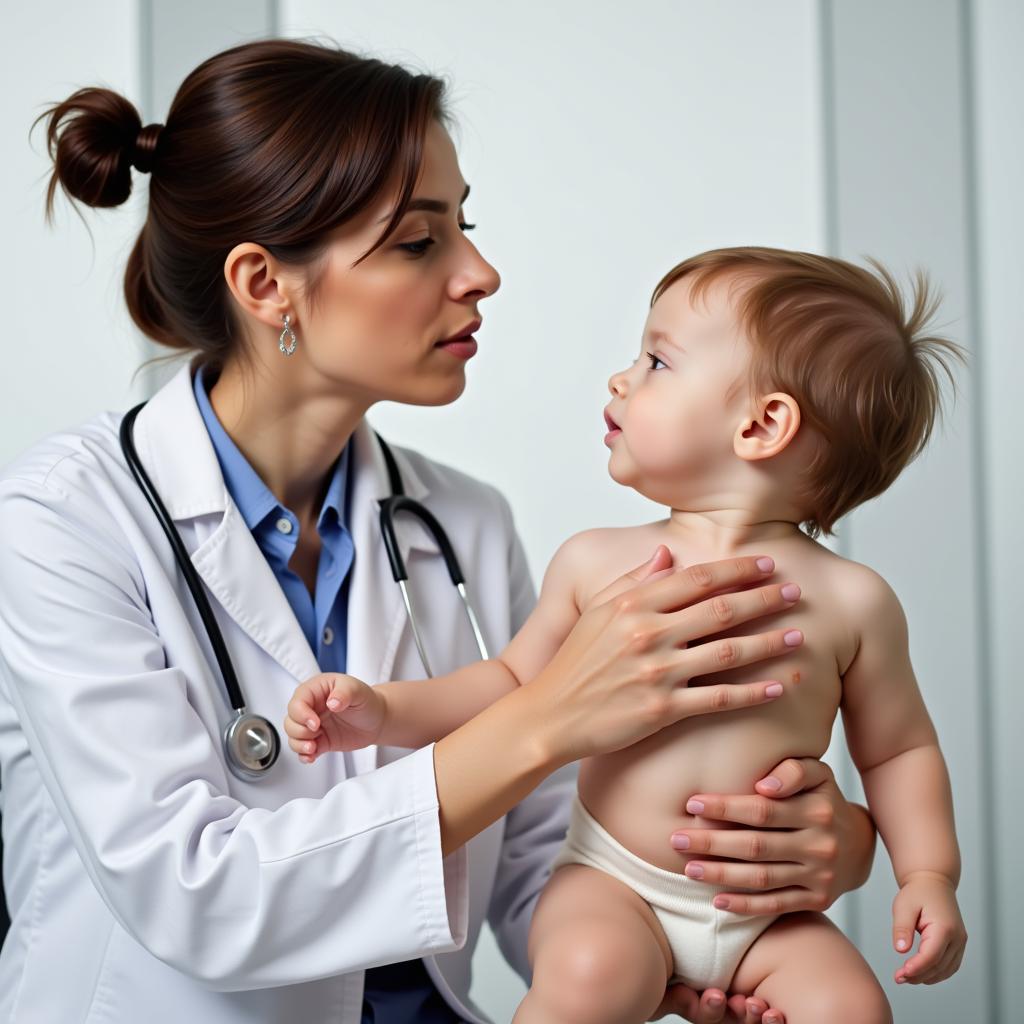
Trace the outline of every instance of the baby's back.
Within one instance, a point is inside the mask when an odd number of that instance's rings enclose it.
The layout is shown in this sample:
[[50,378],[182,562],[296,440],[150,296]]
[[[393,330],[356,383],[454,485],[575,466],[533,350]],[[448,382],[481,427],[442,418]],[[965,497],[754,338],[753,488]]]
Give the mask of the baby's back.
[[[786,687],[782,696],[769,704],[750,709],[697,716],[675,724],[630,747],[580,762],[579,795],[590,812],[620,843],[650,863],[681,873],[688,858],[671,850],[668,835],[682,827],[730,827],[687,813],[684,802],[695,793],[754,793],[753,785],[785,757],[820,757],[828,747],[841,696],[841,677],[857,651],[857,623],[850,621],[848,597],[871,570],[842,558],[803,535],[795,535],[777,541],[761,542],[736,554],[768,554],[776,561],[776,571],[769,582],[797,582],[801,588],[801,598],[789,612],[763,617],[717,633],[710,639],[759,633],[771,629],[790,626],[804,632],[804,643],[788,654],[752,665],[700,677],[691,685],[777,679]],[[677,566],[713,561],[715,554],[682,548],[662,522],[634,528],[598,531],[602,558],[592,577],[580,582],[577,593],[584,600],[645,559],[659,542],[671,548]]]

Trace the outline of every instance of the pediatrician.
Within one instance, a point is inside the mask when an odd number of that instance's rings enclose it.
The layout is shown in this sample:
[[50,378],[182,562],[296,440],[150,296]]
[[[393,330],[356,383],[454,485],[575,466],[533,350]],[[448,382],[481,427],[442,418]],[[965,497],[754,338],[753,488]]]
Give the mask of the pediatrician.
[[[469,997],[471,957],[485,917],[510,964],[525,978],[528,921],[566,827],[574,760],[627,745],[680,718],[763,700],[764,684],[686,688],[687,679],[712,671],[724,643],[685,644],[715,630],[708,596],[721,589],[740,620],[779,608],[778,582],[751,560],[710,564],[704,574],[672,570],[664,548],[587,610],[544,674],[423,750],[371,748],[306,764],[272,747],[295,684],[323,670],[346,670],[373,682],[424,672],[380,531],[379,503],[395,491],[383,449],[363,417],[377,401],[446,405],[463,392],[481,305],[500,281],[464,232],[465,185],[446,125],[440,81],[303,41],[263,40],[216,54],[186,77],[163,124],[142,126],[134,106],[106,88],[85,88],[46,112],[55,169],[46,200],[49,214],[57,184],[83,203],[108,208],[128,198],[134,169],[151,173],[147,218],[128,260],[124,289],[132,318],[147,336],[192,356],[129,423],[128,439],[174,530],[166,529],[126,458],[123,412],[110,412],[38,442],[0,474],[0,734],[6,886],[13,924],[0,957],[0,1019],[13,1022],[430,1024],[488,1019]],[[866,878],[875,837],[869,817],[843,799],[823,764],[787,760],[757,792],[713,797],[707,813],[724,824],[706,837],[710,876],[742,891],[731,898],[738,911],[820,909]],[[409,450],[393,449],[404,494],[426,506],[448,532],[489,650],[499,651],[530,611],[535,595],[506,500],[492,488]],[[476,640],[434,534],[409,515],[396,516],[397,548],[408,566],[419,629],[435,673],[478,659]],[[672,987],[662,1005],[697,1020],[761,1020],[765,1003]],[[778,652],[782,629],[731,641],[738,664]],[[177,535],[213,622],[207,622],[174,555]],[[250,722],[225,740],[239,704],[226,677],[234,672]],[[767,823],[759,855],[751,851],[752,826]],[[46,381],[23,381],[45,400]]]

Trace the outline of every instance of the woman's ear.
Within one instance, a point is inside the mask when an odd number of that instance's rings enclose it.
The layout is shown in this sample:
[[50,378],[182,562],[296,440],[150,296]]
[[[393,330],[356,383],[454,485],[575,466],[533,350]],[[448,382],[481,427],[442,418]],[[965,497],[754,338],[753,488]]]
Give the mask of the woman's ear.
[[793,397],[784,393],[772,393],[759,399],[753,413],[739,425],[734,436],[734,452],[745,461],[756,461],[774,457],[783,451],[795,437],[800,427],[801,417],[799,406]]
[[289,283],[283,280],[277,263],[264,247],[253,243],[238,243],[225,258],[224,275],[229,289],[240,307],[255,318],[276,329],[280,329],[283,312],[292,313],[292,326],[295,326],[295,306],[290,302]]

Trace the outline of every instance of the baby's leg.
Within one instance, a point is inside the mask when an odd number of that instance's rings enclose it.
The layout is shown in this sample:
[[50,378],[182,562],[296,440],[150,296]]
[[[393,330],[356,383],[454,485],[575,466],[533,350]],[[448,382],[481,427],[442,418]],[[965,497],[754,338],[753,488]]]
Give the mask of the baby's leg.
[[893,1024],[892,1012],[881,985],[858,950],[826,916],[819,913],[802,912],[783,915],[764,931],[748,950],[735,973],[730,989],[756,995],[784,1013],[787,1024]]
[[647,1021],[664,996],[671,969],[671,953],[662,928],[647,903],[623,882],[591,866],[574,863],[557,868],[541,894],[532,920],[528,943],[528,955],[533,973],[532,986],[514,1016],[512,1024],[633,1024]]

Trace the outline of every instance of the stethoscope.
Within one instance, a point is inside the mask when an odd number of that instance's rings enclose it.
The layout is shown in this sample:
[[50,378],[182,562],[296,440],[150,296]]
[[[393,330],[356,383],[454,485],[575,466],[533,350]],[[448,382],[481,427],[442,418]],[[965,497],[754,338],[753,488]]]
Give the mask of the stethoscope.
[[[246,710],[246,703],[224,640],[199,577],[186,551],[180,536],[160,497],[138,458],[133,438],[134,421],[146,402],[142,402],[124,415],[120,428],[120,444],[130,470],[157,517],[199,612],[219,666],[233,715],[224,728],[222,737],[227,765],[234,775],[244,781],[259,781],[277,761],[281,746],[278,730],[266,717]],[[409,575],[398,545],[394,524],[394,514],[405,512],[416,516],[433,536],[441,551],[450,577],[462,600],[482,660],[487,660],[488,655],[477,617],[467,595],[463,573],[449,539],[436,517],[419,502],[405,495],[400,473],[391,450],[380,436],[376,435],[387,466],[391,496],[380,500],[380,527],[395,581],[400,587],[416,646],[428,677],[432,675],[408,586]]]

